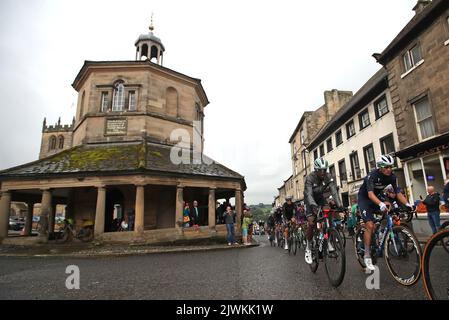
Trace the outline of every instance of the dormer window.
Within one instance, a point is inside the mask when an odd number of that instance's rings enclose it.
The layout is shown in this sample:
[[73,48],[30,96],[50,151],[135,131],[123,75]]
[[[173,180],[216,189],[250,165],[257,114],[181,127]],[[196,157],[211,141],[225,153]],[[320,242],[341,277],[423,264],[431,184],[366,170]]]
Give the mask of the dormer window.
[[123,82],[118,82],[114,87],[113,99],[112,110],[113,111],[119,112],[124,110],[125,100],[125,90]]

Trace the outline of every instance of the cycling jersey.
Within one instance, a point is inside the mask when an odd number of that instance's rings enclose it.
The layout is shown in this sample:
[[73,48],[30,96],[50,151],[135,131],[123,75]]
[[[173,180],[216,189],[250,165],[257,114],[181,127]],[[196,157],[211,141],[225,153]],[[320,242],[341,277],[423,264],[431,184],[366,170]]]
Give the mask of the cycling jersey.
[[289,222],[294,215],[295,211],[295,207],[294,203],[288,204],[286,201],[283,206],[283,213],[285,217]]
[[378,205],[376,205],[370,198],[369,200],[368,192],[373,192],[379,200],[384,201],[388,200],[385,194],[384,189],[390,189],[397,192],[396,176],[393,173],[389,176],[382,174],[379,169],[375,169],[368,174],[364,179],[364,181],[358,192],[358,203],[362,217],[364,221],[374,221],[373,213],[379,209]]
[[274,227],[275,223],[273,216],[269,216],[268,220],[267,221],[267,226],[270,227]]
[[279,210],[277,210],[274,215],[274,219],[276,224],[282,223],[282,212]]
[[315,171],[307,175],[305,182],[304,199],[306,206],[307,211],[305,216],[309,216],[313,215],[312,207],[315,206],[315,207],[322,206],[327,204],[327,198],[331,195],[337,207],[342,207],[335,182],[331,174],[326,173],[323,179],[320,178]]

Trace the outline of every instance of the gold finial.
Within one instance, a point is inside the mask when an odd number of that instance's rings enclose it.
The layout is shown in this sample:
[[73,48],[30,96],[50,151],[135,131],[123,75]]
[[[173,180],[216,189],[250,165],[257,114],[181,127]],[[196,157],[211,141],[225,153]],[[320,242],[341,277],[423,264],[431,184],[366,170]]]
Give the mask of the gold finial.
[[149,28],[150,32],[153,32],[154,28],[153,23],[153,13],[152,11],[151,18],[151,23]]

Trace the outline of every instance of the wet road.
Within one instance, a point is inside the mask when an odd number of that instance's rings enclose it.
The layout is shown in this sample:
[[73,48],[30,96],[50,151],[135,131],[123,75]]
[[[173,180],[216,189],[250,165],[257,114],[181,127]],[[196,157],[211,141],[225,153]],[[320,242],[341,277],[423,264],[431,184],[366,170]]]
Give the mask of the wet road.
[[[369,290],[365,284],[367,276],[358,265],[353,252],[352,244],[349,239],[346,250],[347,256],[346,274],[342,285],[336,289],[330,286],[322,263],[316,274],[312,274],[309,267],[304,261],[304,253],[301,249],[296,256],[290,255],[281,248],[271,247],[265,236],[255,237],[262,244],[258,247],[241,249],[201,252],[154,254],[142,256],[87,258],[35,257],[30,258],[14,257],[0,257],[0,299],[184,299],[229,300],[252,299],[332,299],[426,299],[421,278],[415,286],[405,287],[395,282],[388,271],[383,259],[379,261],[380,273],[380,288]],[[70,290],[66,289],[66,267],[74,264],[80,269],[80,289]]]

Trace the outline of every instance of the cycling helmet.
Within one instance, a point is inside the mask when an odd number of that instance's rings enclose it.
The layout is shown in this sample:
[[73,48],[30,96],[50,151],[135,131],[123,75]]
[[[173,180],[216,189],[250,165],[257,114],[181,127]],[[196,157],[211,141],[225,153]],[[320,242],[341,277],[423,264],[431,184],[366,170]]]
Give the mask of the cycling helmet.
[[377,160],[377,166],[378,168],[382,168],[388,166],[393,166],[394,164],[394,160],[392,156],[390,155],[381,155]]
[[284,199],[287,201],[292,200],[293,197],[292,196],[288,196]]
[[324,170],[328,168],[328,161],[324,159],[321,157],[322,158],[317,158],[314,162],[314,166],[315,170],[320,170],[324,169]]

